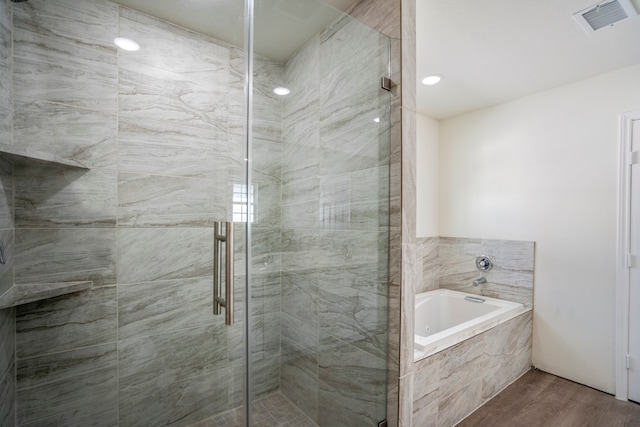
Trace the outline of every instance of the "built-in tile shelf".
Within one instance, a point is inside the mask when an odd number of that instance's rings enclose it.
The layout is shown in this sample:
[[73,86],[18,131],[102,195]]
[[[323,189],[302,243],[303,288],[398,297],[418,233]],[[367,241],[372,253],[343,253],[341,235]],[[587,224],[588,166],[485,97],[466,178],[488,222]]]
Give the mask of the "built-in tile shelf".
[[17,284],[13,286],[0,296],[0,309],[8,308],[32,302],[59,296],[84,290],[91,288],[93,285],[91,281],[81,281],[77,282],[46,283],[30,284]]
[[72,160],[61,158],[53,154],[40,151],[30,150],[26,150],[6,144],[0,144],[0,154],[8,158],[13,163],[21,164],[37,162],[43,162],[74,167],[84,169],[88,169],[86,166],[78,162]]

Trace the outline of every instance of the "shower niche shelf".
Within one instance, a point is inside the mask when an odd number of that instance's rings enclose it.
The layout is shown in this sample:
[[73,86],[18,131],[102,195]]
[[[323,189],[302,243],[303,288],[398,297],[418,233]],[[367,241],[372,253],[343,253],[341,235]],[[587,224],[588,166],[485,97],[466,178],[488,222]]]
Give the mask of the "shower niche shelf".
[[43,283],[29,284],[15,284],[0,296],[0,309],[14,307],[19,305],[81,291],[92,288],[94,284],[90,281],[80,281],[76,282]]
[[27,164],[42,163],[62,165],[67,166],[84,169],[88,169],[88,167],[78,162],[71,160],[62,158],[52,154],[44,152],[31,150],[26,150],[16,147],[10,145],[0,144],[0,155],[2,155],[9,159],[13,164]]

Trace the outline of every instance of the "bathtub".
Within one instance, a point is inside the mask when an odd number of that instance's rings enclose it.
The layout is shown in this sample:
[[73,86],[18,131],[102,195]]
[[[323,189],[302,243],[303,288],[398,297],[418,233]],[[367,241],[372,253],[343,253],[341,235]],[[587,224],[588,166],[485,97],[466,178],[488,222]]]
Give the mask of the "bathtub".
[[440,351],[507,321],[527,311],[523,304],[445,289],[441,289],[415,295],[414,360],[418,360]]

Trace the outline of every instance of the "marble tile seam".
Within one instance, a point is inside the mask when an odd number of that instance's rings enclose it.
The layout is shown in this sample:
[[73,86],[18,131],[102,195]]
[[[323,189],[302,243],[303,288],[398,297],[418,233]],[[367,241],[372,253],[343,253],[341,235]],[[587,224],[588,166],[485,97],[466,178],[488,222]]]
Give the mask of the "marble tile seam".
[[81,45],[80,43],[74,42],[69,39],[65,37],[57,37],[51,36],[36,32],[23,28],[19,28],[14,25],[14,29],[12,33],[12,38],[15,39],[15,33],[27,33],[42,39],[47,39],[59,43],[61,43],[72,46],[75,48],[82,49],[88,51],[96,52],[102,55],[109,56],[117,57],[118,55],[117,51],[114,46],[114,50],[107,50],[103,48],[95,48],[90,45]]
[[[205,131],[213,133],[220,135],[237,135],[230,131],[222,131],[218,128],[214,126],[210,125],[195,126],[182,123],[172,122],[171,121],[170,125],[175,127],[193,129],[199,131]],[[138,116],[131,114],[124,113],[119,111],[114,112],[118,119],[123,118],[132,120],[136,121],[141,120]],[[145,117],[144,119],[145,121],[154,122],[160,123],[167,126],[167,122],[160,120],[155,119],[151,117]],[[121,93],[118,93],[118,97],[120,97]],[[120,88],[120,84],[118,84],[118,89]],[[75,107],[74,104],[70,106]],[[271,141],[274,142],[280,142],[278,141]]]
[[333,339],[352,348],[352,350],[359,351],[366,353],[370,356],[379,360],[385,360],[381,358],[380,359],[379,355],[371,353],[371,352],[366,350],[366,349],[356,346],[344,340],[324,331],[319,331]]
[[[76,347],[78,348],[67,349],[55,352],[39,354],[34,356],[30,356],[25,358],[19,358],[16,354],[16,368],[18,368],[18,362],[23,362],[44,357],[54,356],[56,355],[73,352],[80,350],[96,348],[103,346],[114,345],[114,349],[117,349],[117,341],[110,341],[101,343],[84,346]],[[25,388],[20,390],[35,388],[40,385],[36,385],[34,386]],[[104,369],[106,368],[99,368],[96,370]],[[61,378],[67,378],[66,376]],[[73,374],[69,376],[74,376]]]
[[[19,95],[15,95],[14,102],[16,104],[21,103],[44,103],[54,105],[59,105],[83,111],[97,112],[115,116],[116,117],[119,114],[114,110],[105,110],[90,108],[86,106],[79,105],[58,101],[43,99],[35,99],[32,97],[23,97]],[[115,85],[113,89],[116,89]],[[17,113],[19,114],[19,110]]]

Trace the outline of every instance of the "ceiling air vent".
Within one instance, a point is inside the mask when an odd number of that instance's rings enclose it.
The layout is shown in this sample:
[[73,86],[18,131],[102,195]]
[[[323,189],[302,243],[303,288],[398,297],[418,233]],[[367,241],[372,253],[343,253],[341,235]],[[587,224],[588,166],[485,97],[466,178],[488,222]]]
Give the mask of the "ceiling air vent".
[[614,0],[600,3],[578,12],[573,15],[579,24],[589,33],[599,30],[606,27],[611,26],[638,14],[629,0]]

